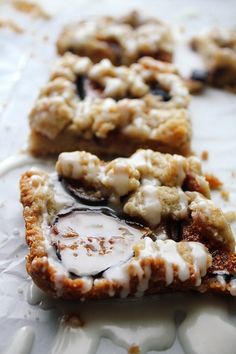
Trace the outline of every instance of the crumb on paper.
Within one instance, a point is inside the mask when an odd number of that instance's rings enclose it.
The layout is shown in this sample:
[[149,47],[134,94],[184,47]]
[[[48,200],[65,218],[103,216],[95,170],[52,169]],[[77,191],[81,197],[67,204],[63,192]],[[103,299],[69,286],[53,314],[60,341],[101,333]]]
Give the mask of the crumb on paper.
[[229,192],[225,190],[222,189],[220,192],[221,196],[225,201],[229,201]]
[[209,184],[211,190],[220,189],[218,188],[222,187],[223,183],[219,180],[220,179],[212,174],[205,174],[205,177]]
[[236,176],[236,172],[234,171],[233,170],[231,174],[234,179]]
[[47,20],[49,20],[51,17],[39,4],[25,0],[13,0],[13,5],[17,10],[31,15],[36,18],[41,18]]
[[48,35],[44,35],[43,37],[43,41],[47,42],[49,40],[49,36]]
[[8,29],[13,31],[14,32],[19,34],[24,32],[23,28],[21,27],[12,20],[10,19],[0,19],[0,28],[8,28]]
[[79,315],[69,314],[63,316],[63,322],[70,326],[74,328],[82,327],[84,324],[84,322],[77,316]]
[[204,162],[205,161],[209,159],[209,152],[207,150],[203,150],[201,154],[201,158]]
[[140,347],[136,345],[132,345],[128,350],[128,354],[140,354]]
[[204,91],[205,86],[202,82],[195,80],[189,79],[185,78],[187,79],[184,79],[185,85],[191,94],[197,94],[195,95],[202,93],[203,89]]
[[231,223],[235,221],[236,221],[236,211],[226,211],[228,212],[224,212],[225,217],[229,223]]

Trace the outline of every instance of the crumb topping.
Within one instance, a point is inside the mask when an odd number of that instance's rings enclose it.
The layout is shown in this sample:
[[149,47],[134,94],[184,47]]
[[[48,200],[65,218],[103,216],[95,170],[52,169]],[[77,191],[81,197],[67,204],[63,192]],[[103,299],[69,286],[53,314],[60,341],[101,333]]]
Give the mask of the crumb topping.
[[17,10],[31,15],[36,18],[41,18],[45,20],[49,20],[51,17],[40,5],[34,2],[29,1],[25,0],[13,0],[13,5]]
[[143,19],[136,11],[123,18],[105,17],[89,20],[83,20],[75,24],[65,27],[57,43],[58,49],[61,54],[67,51],[71,51],[80,55],[87,55],[97,61],[97,58],[107,57],[114,63],[129,65],[134,62],[140,57],[144,55],[158,55],[158,52],[163,51],[171,54],[173,50],[173,37],[170,27],[157,19]]
[[126,194],[132,190],[136,190],[140,186],[144,184],[150,184],[158,186],[164,185],[171,187],[178,187],[182,185],[187,174],[191,173],[194,175],[201,174],[201,166],[199,160],[194,157],[185,158],[178,155],[163,154],[149,150],[144,150],[140,149],[129,158],[118,158],[108,162],[104,162],[94,155],[86,152],[82,152],[78,151],[70,153],[60,153],[56,166],[57,173],[63,177],[86,181],[97,188],[99,184],[109,189],[111,194],[113,193],[119,196]]
[[212,236],[217,242],[225,244],[230,250],[234,249],[235,243],[234,236],[228,223],[225,216],[221,210],[221,209],[217,208],[212,201],[206,198],[198,193],[194,192],[186,192],[186,193],[190,199],[189,210],[190,208],[193,220],[195,220],[199,217],[213,231]]
[[[171,64],[161,63],[151,58],[142,58],[139,62],[128,67],[114,67],[107,58],[95,65],[87,58],[81,58],[67,52],[56,64],[51,76],[51,80],[42,90],[30,115],[30,123],[33,130],[53,139],[64,129],[68,129],[75,134],[90,139],[94,136],[105,139],[112,131],[118,130],[128,137],[139,139],[143,141],[148,139],[162,142],[167,144],[171,142],[173,132],[179,136],[178,141],[182,140],[190,135],[190,127],[189,114],[186,109],[190,98],[189,94],[181,78],[176,74],[176,70]],[[81,78],[81,85],[88,85],[80,88],[84,97],[80,98],[77,91],[78,77]],[[88,95],[86,95],[86,86],[88,90]]]
[[6,19],[0,18],[0,28],[7,28],[11,30],[16,33],[20,34],[24,32],[23,28],[21,27],[11,19]]
[[[217,242],[225,244],[231,250],[234,246],[234,237],[225,217],[221,210],[215,207],[213,202],[206,198],[210,196],[209,185],[202,174],[199,160],[195,157],[186,158],[176,155],[163,154],[149,150],[139,150],[129,158],[119,158],[109,162],[102,161],[92,154],[84,152],[63,153],[59,155],[58,161],[56,167],[58,174],[65,178],[72,178],[101,191],[110,201],[120,199],[120,197],[126,196],[125,201],[120,202],[124,212],[132,217],[142,218],[149,226],[154,227],[158,226],[161,220],[169,217],[175,220],[185,220],[190,214],[193,220],[198,220],[198,218],[211,229],[211,237]],[[191,182],[187,181],[191,175]]]
[[201,53],[209,69],[209,70],[220,68],[228,67],[236,70],[236,33],[235,29],[218,28],[214,28],[214,29],[205,34],[197,37],[192,40],[192,47]]

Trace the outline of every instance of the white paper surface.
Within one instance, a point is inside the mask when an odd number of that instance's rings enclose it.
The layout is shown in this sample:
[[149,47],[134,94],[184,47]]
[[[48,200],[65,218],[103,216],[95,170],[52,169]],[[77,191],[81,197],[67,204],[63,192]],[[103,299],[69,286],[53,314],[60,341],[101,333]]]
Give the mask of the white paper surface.
[[[220,1],[201,1],[193,0],[175,1],[135,0],[125,1],[99,0],[69,1],[57,0],[45,1],[40,3],[52,16],[51,20],[34,19],[29,15],[18,12],[11,6],[10,1],[2,1],[0,5],[0,18],[11,18],[20,26],[25,29],[24,33],[17,34],[6,29],[0,29],[0,78],[0,159],[2,160],[23,150],[27,143],[28,128],[27,115],[32,106],[41,86],[46,82],[52,59],[56,56],[54,43],[63,24],[67,23],[71,20],[90,15],[109,14],[117,15],[131,9],[139,9],[148,14],[155,15],[173,24],[180,42],[176,55],[176,61],[180,68],[186,73],[199,62],[195,55],[182,46],[183,38],[187,38],[205,28],[216,25],[235,25],[236,4],[234,0]],[[27,250],[24,240],[24,230],[21,206],[19,202],[19,192],[18,183],[20,174],[28,168],[25,166],[0,177],[0,354],[9,345],[17,330],[23,325],[32,325],[37,333],[32,354],[37,354],[50,352],[58,325],[57,314],[54,310],[45,311],[38,307],[29,305],[26,300],[27,287],[30,282],[25,270],[25,257]],[[236,171],[236,95],[213,89],[207,89],[203,94],[192,99],[191,110],[193,125],[193,148],[198,156],[204,150],[209,151],[209,160],[203,163],[204,171],[216,174],[224,183],[224,189],[230,192],[230,201],[226,203],[218,193],[214,193],[214,198],[224,210],[236,211],[236,179],[233,175]],[[127,352],[123,349],[118,349],[106,339],[100,346],[99,353],[115,354]],[[182,353],[178,343],[164,353]],[[42,168],[51,169],[50,161],[41,164]],[[179,29],[185,27],[185,32],[181,34]],[[50,38],[45,41],[45,35]]]

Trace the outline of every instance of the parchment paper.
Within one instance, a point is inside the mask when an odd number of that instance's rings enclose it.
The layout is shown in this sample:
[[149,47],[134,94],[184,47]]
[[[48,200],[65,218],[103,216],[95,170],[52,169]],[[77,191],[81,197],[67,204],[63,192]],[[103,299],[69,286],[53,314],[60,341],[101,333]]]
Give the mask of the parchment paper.
[[[48,20],[33,17],[15,10],[9,1],[0,1],[0,18],[12,19],[25,30],[22,34],[15,33],[7,29],[0,29],[0,161],[21,151],[26,147],[28,131],[27,115],[42,85],[46,82],[52,59],[56,56],[54,43],[63,25],[73,20],[90,15],[123,13],[130,9],[139,9],[146,14],[155,15],[173,24],[179,43],[176,55],[176,63],[185,75],[194,67],[201,66],[200,60],[183,45],[184,40],[204,29],[211,26],[218,25],[230,26],[235,24],[236,3],[234,0],[216,1],[207,0],[201,1],[193,0],[163,1],[147,0],[143,1],[133,0],[121,0],[117,1],[107,0],[79,0],[59,0],[44,1],[40,3],[52,17]],[[35,328],[36,334],[35,344],[32,353],[37,354],[49,351],[52,339],[57,329],[57,325],[53,311],[45,311],[36,306],[29,305],[26,300],[27,287],[30,282],[25,270],[25,263],[24,258],[27,252],[24,240],[24,229],[22,215],[22,210],[19,200],[18,180],[20,175],[28,166],[24,166],[0,177],[0,354],[11,341],[17,329],[23,325],[30,324]],[[204,162],[204,170],[216,174],[224,183],[224,189],[230,192],[230,198],[229,202],[224,201],[219,192],[214,194],[214,198],[224,210],[236,210],[236,154],[236,95],[219,90],[207,89],[203,94],[192,99],[191,110],[193,125],[193,147],[198,157],[204,149],[209,152],[209,160]],[[106,340],[106,353],[125,353],[124,349],[117,349]],[[37,164],[50,171],[51,161]],[[181,353],[176,349],[172,348],[164,353]],[[104,353],[104,343],[99,352]]]

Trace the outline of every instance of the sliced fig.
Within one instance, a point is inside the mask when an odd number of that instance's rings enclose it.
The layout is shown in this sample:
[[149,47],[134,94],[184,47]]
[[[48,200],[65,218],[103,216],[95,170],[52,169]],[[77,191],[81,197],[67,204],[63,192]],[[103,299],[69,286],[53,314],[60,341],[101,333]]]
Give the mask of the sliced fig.
[[208,75],[206,70],[203,70],[197,69],[192,71],[190,79],[196,81],[198,81],[202,83],[206,83],[207,81],[207,79]]
[[80,75],[80,77],[79,75],[76,81],[76,85],[78,94],[81,100],[84,100],[85,96],[86,96],[85,89],[84,85],[85,77],[84,75]]
[[93,189],[87,189],[81,185],[79,183],[77,180],[69,179],[62,178],[61,181],[63,184],[66,190],[69,191],[72,196],[78,199],[81,203],[89,205],[101,205],[105,203],[106,203],[106,198],[102,195],[101,191],[91,190]]
[[161,87],[160,87],[156,81],[154,81],[149,83],[150,91],[152,95],[159,96],[161,97],[162,101],[166,102],[170,100],[171,99],[171,95]]
[[140,241],[146,231],[145,227],[142,229],[130,226],[126,222],[121,220],[116,217],[106,215],[100,212],[91,210],[87,211],[75,210],[69,213],[57,217],[55,224],[51,228],[51,243],[55,248],[57,256],[68,271],[78,276],[95,276],[109,268],[125,262],[133,256],[133,246]]
[[181,237],[180,238],[181,229],[181,225],[180,221],[178,221],[174,220],[170,218],[162,221],[160,223],[156,228],[151,231],[153,236],[147,235],[150,237],[155,241],[155,240],[159,239],[163,240],[167,239],[171,239],[177,242],[180,241]]
[[102,97],[103,90],[100,85],[90,80],[87,76],[83,75],[79,75],[77,78],[76,82],[77,92],[81,100],[83,100],[87,97],[94,98],[98,97]]
[[113,60],[113,64],[116,65],[121,65],[122,63],[122,48],[118,42],[114,39],[109,39],[111,40],[107,40],[106,42],[111,49],[112,52],[114,57]]

